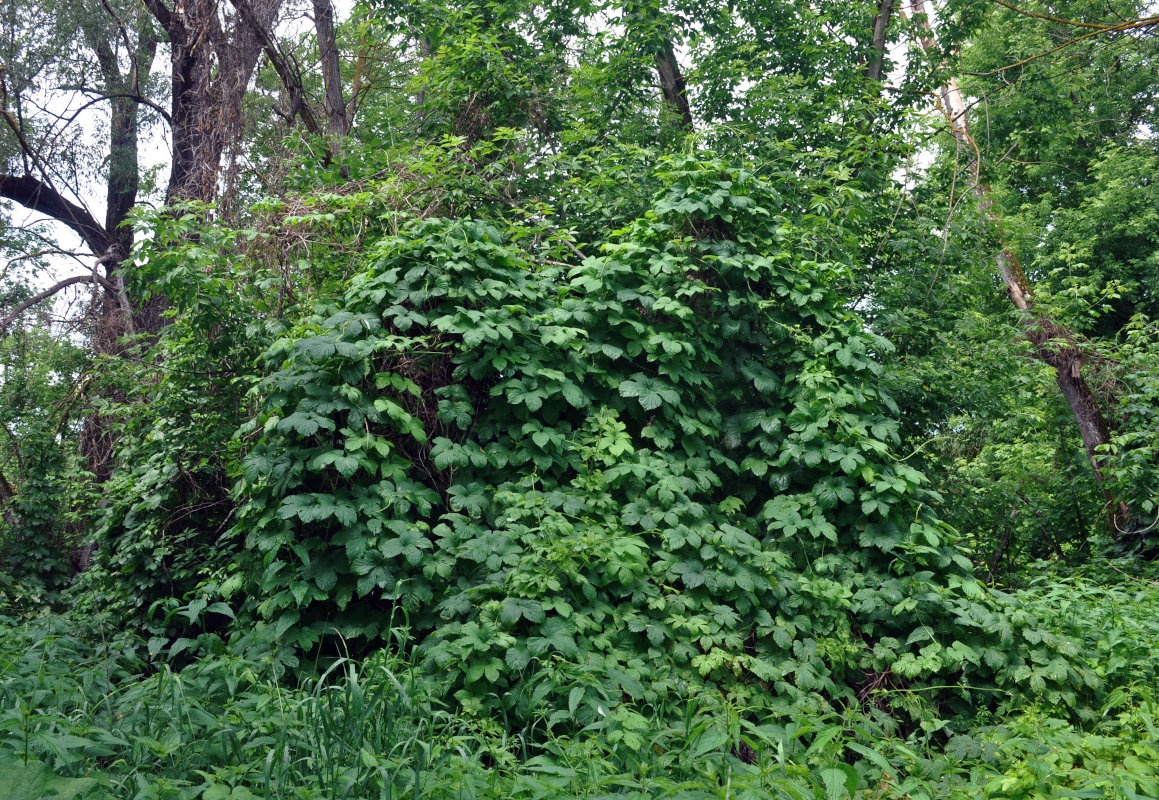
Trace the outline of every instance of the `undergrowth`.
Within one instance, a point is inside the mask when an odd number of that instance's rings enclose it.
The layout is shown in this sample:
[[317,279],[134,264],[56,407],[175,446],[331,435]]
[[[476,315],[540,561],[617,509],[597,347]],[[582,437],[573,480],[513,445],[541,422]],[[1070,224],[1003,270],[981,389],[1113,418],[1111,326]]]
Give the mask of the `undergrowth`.
[[[1105,679],[1098,701],[1076,720],[1073,709],[1049,692],[1012,694],[1003,712],[944,719],[940,731],[915,730],[903,738],[871,704],[816,716],[791,706],[747,707],[707,691],[644,716],[628,702],[597,708],[597,718],[567,735],[557,735],[544,715],[518,727],[502,716],[479,716],[447,697],[453,680],[392,648],[359,660],[343,657],[306,665],[272,644],[272,627],[260,627],[227,643],[208,633],[188,649],[198,657],[181,667],[148,658],[146,643],[100,622],[55,615],[0,619],[0,778],[12,800],[44,797],[221,800],[225,798],[551,798],[590,797],[677,798],[935,798],[1155,797],[1159,792],[1159,697],[1154,689],[1156,664],[1153,652],[1159,608],[1159,570],[1121,563],[1093,566],[1073,576],[1045,575],[1012,596],[1023,614],[1075,641],[1083,658]],[[395,643],[406,643],[406,627],[395,627]]]

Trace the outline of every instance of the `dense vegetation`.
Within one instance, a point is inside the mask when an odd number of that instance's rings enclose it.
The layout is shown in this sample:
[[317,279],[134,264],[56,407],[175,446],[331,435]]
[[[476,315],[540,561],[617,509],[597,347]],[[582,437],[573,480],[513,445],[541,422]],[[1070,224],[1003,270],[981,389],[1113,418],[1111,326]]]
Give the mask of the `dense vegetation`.
[[[326,0],[312,2],[316,31],[274,30],[275,0],[216,5],[106,2],[79,16],[38,1],[5,34],[2,195],[79,233],[95,262],[80,317],[55,322],[36,284],[46,231],[6,216],[0,246],[13,257],[3,278],[0,486],[0,782],[13,798],[755,797],[1159,797],[1159,591],[1154,518],[1159,512],[1159,336],[1156,328],[1155,19],[1142,4],[946,5],[934,31],[920,5],[661,3],[366,3],[333,29]],[[110,148],[105,157],[44,114],[58,78],[84,81],[103,74]],[[138,112],[167,123],[174,153],[165,197],[138,168]],[[108,182],[107,223],[64,198],[67,172]],[[216,151],[182,120],[209,99],[221,106]],[[205,73],[182,39],[200,15],[220,62]],[[175,92],[148,75],[157,48],[172,50]],[[236,58],[264,53],[252,79]]]

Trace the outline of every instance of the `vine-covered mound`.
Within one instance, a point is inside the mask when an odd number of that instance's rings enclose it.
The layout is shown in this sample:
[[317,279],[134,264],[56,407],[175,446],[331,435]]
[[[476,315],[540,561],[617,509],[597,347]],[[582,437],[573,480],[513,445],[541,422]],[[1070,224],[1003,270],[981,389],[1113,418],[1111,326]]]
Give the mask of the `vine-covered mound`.
[[331,633],[374,642],[405,614],[431,664],[457,673],[463,703],[495,703],[524,714],[546,702],[581,721],[626,698],[652,704],[703,680],[742,693],[812,698],[815,706],[937,674],[971,672],[978,683],[1024,663],[1014,648],[996,649],[1011,627],[977,601],[982,592],[925,503],[924,476],[894,459],[895,424],[879,380],[889,344],[863,327],[835,288],[846,279],[843,266],[809,259],[811,243],[826,230],[794,227],[779,216],[776,184],[755,175],[686,157],[666,162],[655,206],[593,254],[568,264],[546,257],[542,231],[464,219],[419,219],[365,249],[373,256],[340,299],[284,336],[266,353],[265,412],[248,428],[260,437],[245,462],[236,532],[247,542],[241,564],[255,611],[307,647]]

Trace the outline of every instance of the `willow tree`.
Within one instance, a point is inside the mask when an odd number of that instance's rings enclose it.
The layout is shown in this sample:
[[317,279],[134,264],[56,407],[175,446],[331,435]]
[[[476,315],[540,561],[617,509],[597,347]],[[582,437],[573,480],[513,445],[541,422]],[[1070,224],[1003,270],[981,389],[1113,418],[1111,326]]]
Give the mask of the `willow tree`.
[[[270,44],[282,0],[239,0],[231,6],[205,0],[130,2],[126,0],[59,5],[30,0],[7,4],[0,68],[0,196],[71,231],[80,241],[80,250],[71,252],[88,269],[24,298],[7,309],[0,326],[5,329],[29,309],[80,283],[95,285],[95,319],[88,329],[95,354],[122,353],[126,333],[156,335],[164,324],[165,299],[126,280],[134,234],[127,220],[149,186],[141,160],[143,126],[162,125],[170,156],[163,201],[168,205],[190,201],[210,203],[220,195],[222,162],[240,152],[243,130],[243,104],[264,49],[273,60],[278,53]],[[325,23],[329,4],[318,0],[319,34],[328,37],[325,49],[327,98],[335,96],[333,26]],[[110,453],[104,433],[95,429],[89,437],[90,463],[99,476],[107,477]],[[340,130],[352,108],[330,109],[332,130]],[[159,57],[169,62],[169,85],[156,79],[153,66]],[[6,249],[20,253],[27,240],[8,239]],[[51,231],[40,235],[48,250],[58,249]],[[299,73],[296,88],[300,96],[302,79]]]

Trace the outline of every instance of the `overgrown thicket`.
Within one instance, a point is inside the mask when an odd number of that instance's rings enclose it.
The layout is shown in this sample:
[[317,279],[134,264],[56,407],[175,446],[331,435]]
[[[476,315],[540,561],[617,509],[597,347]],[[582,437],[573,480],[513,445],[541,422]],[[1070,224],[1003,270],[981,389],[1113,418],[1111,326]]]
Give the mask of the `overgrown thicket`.
[[[695,3],[380,3],[339,28],[351,106],[271,44],[222,200],[137,211],[122,285],[97,280],[88,316],[107,335],[121,301],[165,315],[166,325],[108,340],[17,319],[1,350],[0,418],[12,447],[0,453],[3,565],[0,571],[0,779],[20,797],[248,798],[513,797],[1127,797],[1159,795],[1154,690],[1159,576],[1152,567],[1158,391],[1151,286],[1154,208],[1150,43],[1111,37],[1031,59],[990,82],[1006,53],[1044,54],[1060,15],[1015,28],[1004,10],[947,9],[944,64],[926,41],[903,57],[904,37],[926,35],[907,17],[872,40],[873,16],[816,7],[707,8]],[[993,105],[988,145],[967,153],[920,105],[959,68]],[[1063,348],[1094,393],[1107,442],[1088,454],[1048,356]],[[299,136],[269,113],[277,77],[295,120],[315,89],[354,129]],[[993,256],[1018,251],[1036,304],[1019,314],[999,288]],[[1044,97],[1068,93],[1072,106],[1105,115],[1070,132]],[[1057,13],[1103,20],[1079,4]],[[893,58],[897,87],[881,86]],[[14,303],[32,293],[15,280]]]

